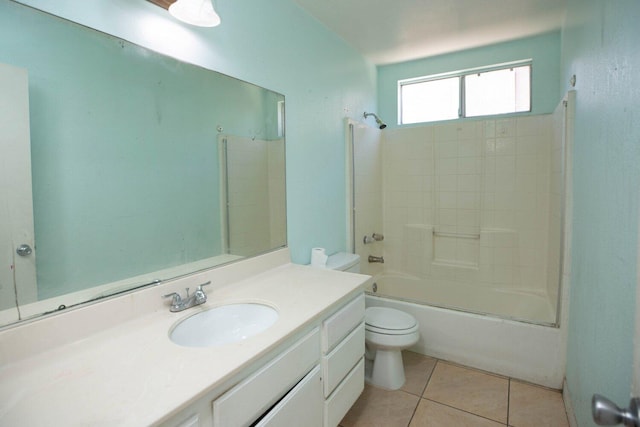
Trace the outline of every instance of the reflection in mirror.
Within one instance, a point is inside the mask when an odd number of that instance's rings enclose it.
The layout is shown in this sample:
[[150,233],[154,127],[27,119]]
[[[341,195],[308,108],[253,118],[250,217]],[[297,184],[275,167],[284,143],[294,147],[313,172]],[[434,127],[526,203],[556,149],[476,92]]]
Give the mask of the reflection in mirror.
[[[19,169],[31,171],[34,230],[0,230],[2,265],[11,265],[12,274],[0,276],[0,322],[11,323],[17,301],[22,319],[137,287],[286,246],[284,159],[284,96],[215,72],[169,58],[136,45],[13,2],[1,2],[0,7],[0,62],[28,74],[28,117],[30,133],[17,144],[32,152]],[[14,261],[17,248],[24,241],[35,249],[27,258],[34,270],[32,279],[21,279],[24,266]],[[0,189],[6,189],[11,182],[3,173]],[[31,200],[27,190],[20,191],[17,198]],[[0,200],[0,204],[16,203],[12,201]]]
[[286,231],[285,224],[281,219],[285,217],[284,158],[284,140],[270,140],[232,136],[222,136],[220,140],[221,146],[221,164],[225,171],[221,175],[223,198],[227,201],[225,214],[234,221],[223,221],[229,226],[225,231],[226,252],[234,255],[249,256],[264,252],[264,248],[276,247],[286,240]]

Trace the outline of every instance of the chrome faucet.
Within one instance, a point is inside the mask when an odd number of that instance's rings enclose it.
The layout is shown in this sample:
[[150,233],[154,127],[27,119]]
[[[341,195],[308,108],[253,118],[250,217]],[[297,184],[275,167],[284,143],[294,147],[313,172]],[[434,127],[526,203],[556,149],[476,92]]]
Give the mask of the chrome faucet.
[[368,262],[371,263],[384,263],[384,258],[381,256],[375,256],[369,255],[368,258]]
[[203,291],[203,287],[211,284],[211,280],[198,286],[195,292],[191,295],[189,295],[189,288],[186,288],[186,297],[182,298],[177,292],[173,292],[169,294],[163,296],[163,298],[167,298],[172,297],[170,309],[171,312],[179,312],[187,309],[191,307],[205,303],[207,300],[207,294]]

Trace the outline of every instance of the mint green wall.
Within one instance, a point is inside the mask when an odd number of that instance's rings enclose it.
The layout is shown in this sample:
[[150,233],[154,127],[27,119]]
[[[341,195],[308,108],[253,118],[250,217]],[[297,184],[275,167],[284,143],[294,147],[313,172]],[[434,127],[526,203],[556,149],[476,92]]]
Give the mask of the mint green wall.
[[638,20],[640,16],[640,3],[636,0],[603,1],[599,0],[570,0],[562,38],[562,72],[563,90],[567,90],[570,76],[576,74],[577,89],[574,155],[574,207],[572,253],[572,270],[567,361],[567,383],[580,427],[595,425],[591,419],[590,400],[593,393],[602,393],[624,407],[628,404],[631,386],[637,274],[640,167],[640,88],[638,82],[640,60]]
[[216,5],[223,22],[219,27],[202,29],[176,22],[163,10],[146,1],[114,0],[62,0],[54,3],[47,0],[25,0],[23,2],[155,50],[256,84],[286,95],[287,133],[287,193],[288,239],[294,262],[308,263],[310,247],[325,246],[329,253],[344,249],[346,228],[345,181],[344,116],[358,118],[363,111],[375,108],[375,67],[289,0],[217,0]]
[[532,58],[533,62],[532,81],[532,114],[552,113],[562,97],[558,96],[560,72],[560,32],[555,32],[534,37],[478,48],[411,61],[378,67],[378,112],[390,127],[398,127],[397,88],[398,80],[418,77]]

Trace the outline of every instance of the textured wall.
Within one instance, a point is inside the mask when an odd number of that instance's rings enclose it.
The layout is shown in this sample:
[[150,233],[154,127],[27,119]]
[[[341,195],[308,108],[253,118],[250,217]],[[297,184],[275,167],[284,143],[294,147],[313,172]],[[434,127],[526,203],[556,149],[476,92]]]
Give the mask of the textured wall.
[[604,1],[592,0],[570,0],[562,40],[564,90],[568,89],[569,77],[577,75],[577,91],[573,164],[574,197],[573,202],[572,277],[570,303],[567,366],[567,381],[578,423],[581,427],[591,425],[590,402],[592,393],[603,393],[621,405],[627,405],[631,388],[636,291],[640,166],[640,87],[637,80],[640,60],[638,20],[640,16],[640,3],[635,0]]

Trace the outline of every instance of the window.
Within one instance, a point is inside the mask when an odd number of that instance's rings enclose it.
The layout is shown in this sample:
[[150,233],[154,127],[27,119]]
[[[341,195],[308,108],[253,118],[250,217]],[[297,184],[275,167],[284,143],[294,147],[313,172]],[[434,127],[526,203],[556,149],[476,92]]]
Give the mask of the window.
[[531,61],[522,62],[442,75],[399,81],[399,110],[400,124],[406,124],[454,119],[461,118],[531,111]]
[[460,103],[459,91],[460,81],[460,77],[449,78],[425,81],[401,86],[402,114],[402,123],[413,123],[454,119],[459,117]]

